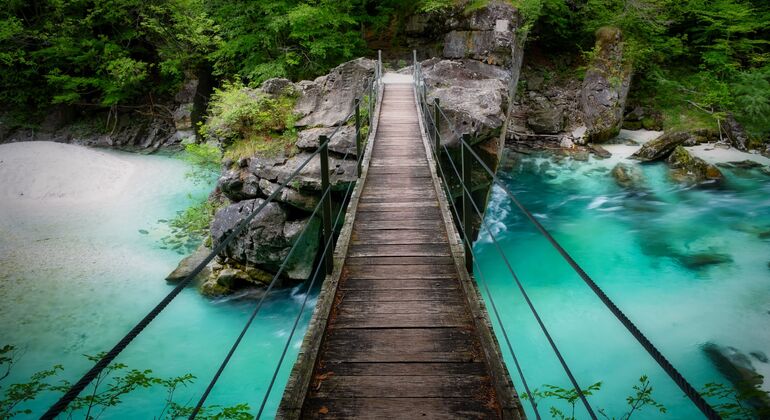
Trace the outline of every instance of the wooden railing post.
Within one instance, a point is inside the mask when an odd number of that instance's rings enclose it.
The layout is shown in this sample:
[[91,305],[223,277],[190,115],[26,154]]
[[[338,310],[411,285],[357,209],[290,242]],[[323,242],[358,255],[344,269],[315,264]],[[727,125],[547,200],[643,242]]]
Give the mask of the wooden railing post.
[[[332,229],[332,212],[329,173],[328,140],[327,136],[322,135],[319,137],[321,168],[321,191],[323,198],[322,211],[323,242],[322,247],[325,251],[324,263],[326,267],[326,273],[331,274],[333,270],[333,243],[331,243],[334,233]],[[325,249],[328,243],[331,249]]]
[[465,235],[465,258],[466,268],[470,275],[473,273],[472,239],[473,235],[472,210],[471,211],[472,204],[471,200],[473,199],[471,195],[472,189],[472,179],[471,175],[472,169],[471,153],[465,149],[470,147],[470,134],[463,134],[461,141],[461,156],[462,178],[461,182],[463,186],[463,198],[462,202],[463,216],[462,224]]
[[[361,160],[362,153],[361,134],[360,107],[360,103],[359,99],[355,99],[355,136],[356,146],[357,168],[357,176],[360,177],[362,172],[362,158]],[[371,97],[370,100],[371,103]]]
[[439,127],[440,107],[440,102],[438,98],[434,98],[434,110],[433,108],[434,113],[434,138],[436,159],[438,159],[441,144],[440,141]]
[[382,51],[380,50],[378,50],[378,63],[377,61],[378,67],[378,74],[379,76],[377,80],[378,86],[381,84],[382,72]]

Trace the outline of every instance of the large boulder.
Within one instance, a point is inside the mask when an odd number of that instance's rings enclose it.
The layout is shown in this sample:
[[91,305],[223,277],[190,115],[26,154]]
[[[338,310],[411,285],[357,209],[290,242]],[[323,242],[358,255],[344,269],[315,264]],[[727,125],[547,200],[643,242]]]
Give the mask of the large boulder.
[[581,97],[581,105],[584,116],[584,122],[587,127],[587,139],[592,142],[604,142],[616,136],[621,128],[624,108],[626,99],[629,89],[632,72],[630,67],[623,59],[623,44],[622,33],[619,29],[611,27],[603,27],[596,32],[596,39],[595,56],[585,75]]
[[508,96],[507,86],[511,74],[503,68],[471,60],[443,60],[431,59],[423,62],[423,71],[428,92],[428,102],[433,103],[434,99],[438,99],[442,110],[448,119],[448,123],[442,118],[440,122],[440,135],[442,143],[450,147],[455,147],[459,142],[459,135],[470,133],[474,135],[474,142],[480,142],[498,136],[504,122]]
[[677,146],[669,156],[666,161],[671,170],[670,175],[673,180],[680,183],[689,184],[697,184],[708,181],[718,181],[722,180],[723,176],[720,170],[715,166],[706,162],[702,159],[691,155],[683,146]]
[[[319,244],[319,218],[293,220],[289,220],[286,211],[278,203],[270,202],[262,208],[239,235],[225,247],[220,256],[247,265],[251,265],[276,272],[287,257],[292,246],[297,240],[301,241],[287,263],[284,275],[291,279],[305,280],[310,275]],[[236,226],[264,203],[264,199],[242,200],[222,208],[215,215],[210,229],[214,249],[234,230]],[[301,232],[306,226],[308,231],[300,238]]]
[[[321,160],[319,154],[311,157],[311,153],[302,152],[296,155],[286,159],[280,164],[269,164],[267,160],[252,159],[248,167],[249,171],[260,178],[273,182],[283,183],[289,181],[291,188],[321,192]],[[354,160],[342,159],[329,156],[330,184],[333,191],[345,191],[349,185],[357,180],[357,165]],[[293,179],[289,179],[309,157],[310,160]]]
[[315,151],[319,146],[319,138],[322,134],[327,137],[334,133],[329,142],[328,148],[330,151],[351,157],[356,157],[356,134],[354,125],[345,125],[338,128],[334,127],[324,127],[310,128],[299,132],[296,146],[301,149],[309,151]]
[[317,78],[313,81],[301,81],[294,85],[299,95],[295,107],[295,111],[300,117],[296,123],[298,127],[336,126],[344,123],[347,117],[354,110],[354,99],[363,89],[365,82],[374,75],[375,60],[360,58],[342,64],[335,68],[328,74]]
[[544,134],[556,134],[560,132],[564,129],[564,109],[558,106],[555,106],[544,97],[543,100],[537,102],[537,105],[528,113],[527,124],[535,133]]
[[650,162],[666,158],[676,147],[682,145],[691,137],[689,133],[680,131],[667,133],[642,145],[642,147],[629,157],[644,162]]

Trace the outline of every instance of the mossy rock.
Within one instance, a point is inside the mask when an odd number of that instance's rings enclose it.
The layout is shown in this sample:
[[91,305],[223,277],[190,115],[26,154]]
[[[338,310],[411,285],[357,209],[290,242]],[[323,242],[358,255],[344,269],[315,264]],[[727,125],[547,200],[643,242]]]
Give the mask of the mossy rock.
[[644,124],[640,121],[624,121],[622,127],[623,129],[630,130],[638,130],[642,128]]

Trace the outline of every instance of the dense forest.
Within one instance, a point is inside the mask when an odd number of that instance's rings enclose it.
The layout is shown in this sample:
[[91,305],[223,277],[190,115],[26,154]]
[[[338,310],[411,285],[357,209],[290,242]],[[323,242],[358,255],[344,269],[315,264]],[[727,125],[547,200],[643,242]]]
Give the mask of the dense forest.
[[[236,79],[251,86],[272,77],[311,78],[344,61],[362,55],[372,55],[372,47],[399,47],[405,16],[415,13],[438,13],[461,0],[381,1],[362,0],[268,1],[226,0],[7,0],[0,13],[0,104],[16,118],[28,118],[58,103],[94,108],[146,106],[174,93],[188,75],[204,69],[221,81]],[[627,59],[635,68],[632,96],[646,98],[654,106],[685,117],[684,124],[707,124],[731,111],[758,142],[770,136],[770,11],[770,3],[764,0],[510,0],[521,10],[528,41],[547,51],[590,57],[596,29],[610,24],[624,30]],[[463,1],[468,11],[486,4],[486,0]]]

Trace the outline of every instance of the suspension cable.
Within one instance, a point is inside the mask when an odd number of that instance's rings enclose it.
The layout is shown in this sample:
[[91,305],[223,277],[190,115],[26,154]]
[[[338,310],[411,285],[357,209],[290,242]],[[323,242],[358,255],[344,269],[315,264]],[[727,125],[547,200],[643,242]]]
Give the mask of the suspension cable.
[[[293,326],[273,374],[269,385],[263,397],[256,419],[260,418],[263,412],[288,349],[302,315],[311,290],[314,285],[319,273],[319,269],[324,265],[319,263],[313,275],[312,280],[307,290],[297,317],[295,319]],[[326,243],[322,255],[321,261],[323,261],[333,242],[333,234]],[[342,214],[345,207],[341,206],[337,213],[333,226],[335,231],[339,223]],[[344,204],[348,199],[352,190],[353,183],[349,183],[342,201]],[[357,157],[357,163],[361,162],[365,153]],[[345,156],[350,152],[348,151]]]
[[[511,265],[505,254],[488,225],[474,200],[469,199],[476,213],[492,239],[507,268],[511,274],[529,308],[558,359],[573,387],[577,393],[591,418],[596,420],[597,418],[582,389],[577,382],[577,381],[541,318],[524,287]],[[471,192],[463,182],[460,182],[465,194],[471,197]],[[451,158],[449,160],[456,175],[460,178],[460,174]],[[444,150],[448,153],[447,147],[443,144]]]
[[[506,330],[498,311],[492,295],[486,286],[486,282],[481,274],[481,268],[478,264],[474,254],[473,260],[479,270],[479,274],[484,283],[485,289],[490,300],[496,320],[503,334],[504,339],[511,355],[520,378],[522,382],[531,405],[537,419],[541,419],[535,398],[531,392],[524,374]],[[441,174],[440,178],[446,190],[447,194],[451,197],[451,190],[446,180],[440,160],[437,159],[437,166]],[[456,218],[460,220],[459,212],[453,199],[447,200],[450,204]],[[464,240],[469,240],[464,231],[457,229],[462,232]],[[431,145],[431,150],[435,152],[435,148]],[[472,255],[474,253],[471,248]]]
[[[492,183],[499,186],[516,206],[557,251],[605,305],[610,311],[633,336],[700,411],[709,419],[721,419],[720,415],[668,360],[606,294],[555,239],[509,189],[453,127],[447,124],[451,131],[458,137],[461,148],[466,148],[492,179]],[[451,121],[439,106],[439,112],[447,122]]]
[[[100,358],[89,371],[84,374],[80,379],[40,417],[46,420],[53,419],[64,411],[69,404],[145,329],[200,273],[213,259],[217,255],[224,250],[263,209],[276,198],[279,193],[302,171],[314,157],[320,153],[321,148],[327,147],[333,137],[341,128],[345,124],[340,124],[333,131],[326,141],[322,144],[286,178],[283,182],[279,182],[279,187],[272,193],[254,210],[245,218],[240,221],[226,238],[221,242],[181,281],[111,349]],[[356,110],[352,110],[343,121],[348,121]],[[366,88],[366,84],[360,96],[363,97]],[[368,83],[374,83],[374,78],[370,78]],[[200,406],[195,408],[200,411]]]

